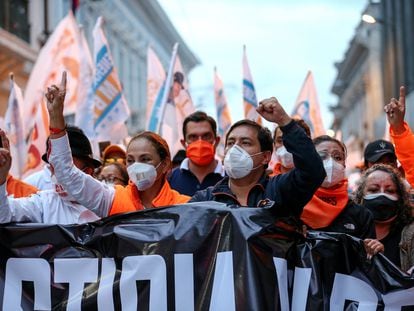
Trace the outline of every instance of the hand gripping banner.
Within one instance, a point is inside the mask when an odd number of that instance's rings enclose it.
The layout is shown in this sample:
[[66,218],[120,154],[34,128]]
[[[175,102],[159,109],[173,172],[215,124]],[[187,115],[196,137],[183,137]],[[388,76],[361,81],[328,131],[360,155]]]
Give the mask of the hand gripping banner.
[[232,208],[213,202],[202,202],[113,216],[94,223],[79,225],[11,224],[0,226],[0,303],[2,310],[228,310],[407,310],[414,309],[414,279],[394,266],[381,254],[368,261],[360,240],[342,234],[311,232],[305,237],[279,224],[268,210],[256,208]]

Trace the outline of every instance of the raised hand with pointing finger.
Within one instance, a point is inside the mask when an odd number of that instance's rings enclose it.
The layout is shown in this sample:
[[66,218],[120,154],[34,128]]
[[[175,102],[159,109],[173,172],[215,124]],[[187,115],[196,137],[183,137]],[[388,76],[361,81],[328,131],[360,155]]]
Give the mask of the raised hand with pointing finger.
[[387,115],[387,119],[395,134],[400,134],[404,132],[404,120],[406,108],[405,101],[405,86],[400,87],[399,99],[392,98],[389,103],[384,107],[384,111],[385,111]]
[[59,86],[55,85],[48,87],[45,96],[47,100],[47,107],[49,114],[49,122],[51,134],[59,135],[59,134],[63,135],[65,131],[64,132],[65,126],[65,122],[63,114],[64,105],[64,101],[66,93],[66,77],[67,79],[66,70],[62,74],[61,82]]
[[404,170],[406,179],[413,188],[414,186],[414,136],[408,124],[404,121],[406,109],[406,91],[404,86],[400,86],[398,101],[396,98],[391,98],[390,102],[384,107],[384,111],[386,112],[388,121],[390,125],[390,135],[395,146],[395,152],[398,160],[401,164]]

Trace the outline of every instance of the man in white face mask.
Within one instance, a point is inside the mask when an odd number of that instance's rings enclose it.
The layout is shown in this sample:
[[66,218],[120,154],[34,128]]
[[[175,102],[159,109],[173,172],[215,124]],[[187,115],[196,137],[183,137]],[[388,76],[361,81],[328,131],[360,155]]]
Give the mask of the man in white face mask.
[[273,97],[262,101],[257,109],[258,113],[268,121],[277,123],[283,132],[283,141],[286,148],[292,154],[295,168],[288,173],[273,178],[268,176],[265,171],[270,160],[272,151],[272,139],[270,131],[253,121],[249,120],[242,120],[232,125],[226,136],[226,152],[224,162],[224,167],[228,176],[214,186],[198,192],[193,196],[190,202],[212,200],[230,204],[252,207],[272,207],[276,215],[283,216],[299,216],[304,206],[310,199],[325,177],[325,172],[320,158],[317,153],[311,140],[304,131],[285,111],[276,98]]

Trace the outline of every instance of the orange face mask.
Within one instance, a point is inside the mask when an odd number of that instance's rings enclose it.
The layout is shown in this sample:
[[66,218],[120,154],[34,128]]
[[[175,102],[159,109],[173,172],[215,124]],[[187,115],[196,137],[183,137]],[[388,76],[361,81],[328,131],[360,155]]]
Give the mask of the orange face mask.
[[191,161],[197,165],[201,166],[205,166],[209,164],[213,161],[215,152],[214,150],[214,146],[210,143],[206,141],[200,139],[198,140],[193,142],[188,145],[186,152],[187,156]]

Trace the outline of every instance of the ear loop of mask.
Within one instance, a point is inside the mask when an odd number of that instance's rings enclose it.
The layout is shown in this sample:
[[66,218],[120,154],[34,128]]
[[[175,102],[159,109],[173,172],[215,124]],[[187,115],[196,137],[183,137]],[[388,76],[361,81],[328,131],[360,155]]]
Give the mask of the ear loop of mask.
[[[253,157],[254,157],[260,154],[264,153],[264,151],[262,151],[257,153],[256,153],[252,155],[248,155],[252,158],[253,161]],[[263,164],[259,164],[258,166],[252,168],[251,171],[255,170],[263,166]]]

